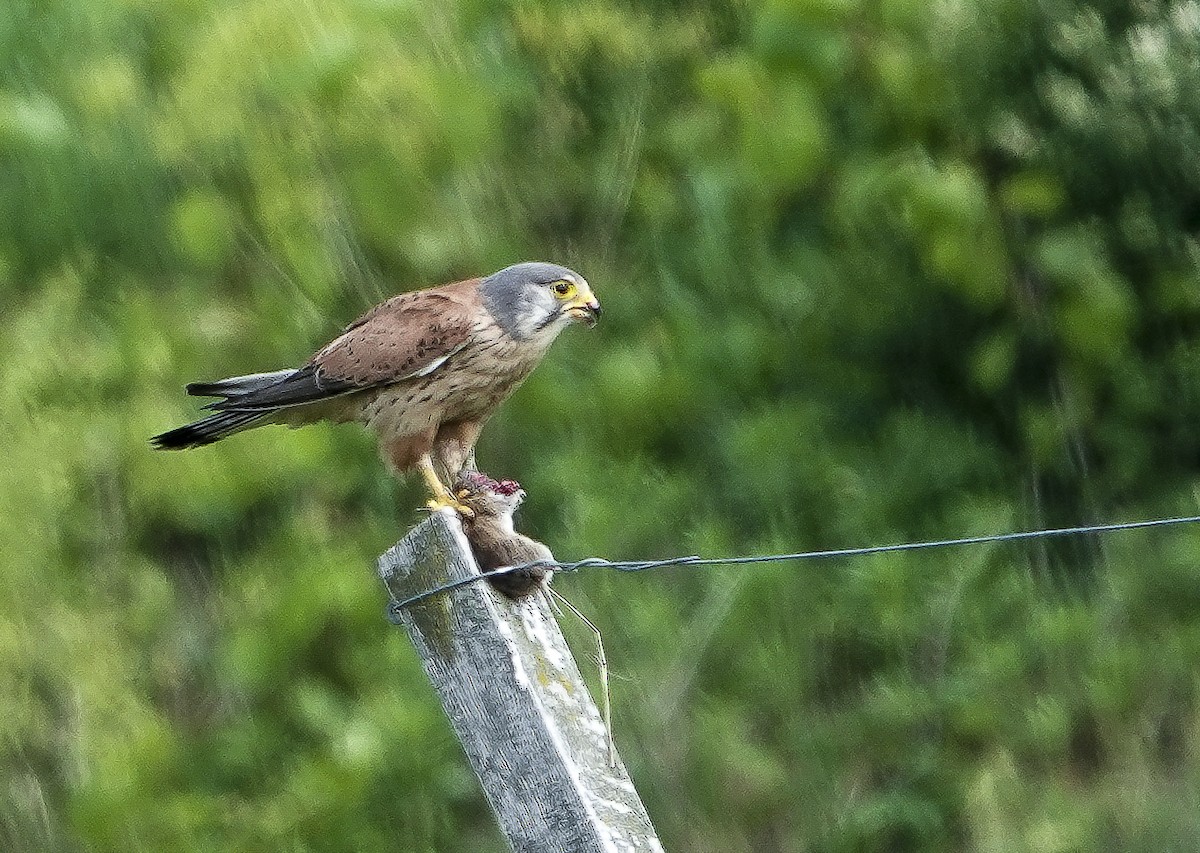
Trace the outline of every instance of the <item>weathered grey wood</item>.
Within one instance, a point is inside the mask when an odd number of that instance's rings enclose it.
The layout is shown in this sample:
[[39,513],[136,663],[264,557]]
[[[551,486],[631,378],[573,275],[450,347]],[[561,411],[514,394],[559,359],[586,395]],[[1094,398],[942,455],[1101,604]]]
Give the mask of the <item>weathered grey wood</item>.
[[[515,851],[662,851],[654,830],[619,756],[616,767],[610,767],[604,724],[543,595],[512,602],[497,593],[484,581],[432,597],[405,610],[401,617],[503,830]],[[479,573],[456,516],[446,509],[428,518],[379,559],[379,572],[394,601],[451,580]]]

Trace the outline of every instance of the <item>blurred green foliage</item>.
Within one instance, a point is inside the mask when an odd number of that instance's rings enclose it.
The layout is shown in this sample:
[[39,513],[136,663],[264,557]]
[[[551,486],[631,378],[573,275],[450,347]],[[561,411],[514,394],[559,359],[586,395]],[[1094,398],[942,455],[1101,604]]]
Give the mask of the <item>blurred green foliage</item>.
[[[293,365],[382,295],[544,257],[586,274],[608,309],[595,333],[572,332],[484,433],[479,462],[529,489],[524,526],[566,558],[727,554],[873,543],[1195,511],[1200,435],[1200,20],[1197,3],[1051,0],[771,0],[762,4],[461,2],[249,0],[7,0],[0,8],[0,398],[7,426],[0,476],[0,848],[7,850],[502,850],[504,845],[406,639],[386,623],[372,561],[417,519],[418,486],[390,483],[359,429],[260,430],[198,452],[153,454],[145,439],[196,414],[182,382]],[[1192,850],[1200,833],[1200,576],[1197,532],[1166,529],[1091,539],[741,569],[563,577],[558,586],[603,626],[613,664],[617,738],[669,850]]]

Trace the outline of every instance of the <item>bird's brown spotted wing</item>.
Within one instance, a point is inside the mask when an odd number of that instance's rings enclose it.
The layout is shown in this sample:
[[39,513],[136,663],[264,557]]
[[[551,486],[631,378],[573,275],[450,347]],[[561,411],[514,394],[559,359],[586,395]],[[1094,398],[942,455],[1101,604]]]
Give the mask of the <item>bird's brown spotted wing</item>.
[[354,392],[383,386],[432,373],[467,343],[481,308],[476,289],[477,279],[430,289],[401,294],[375,306],[347,327],[346,331],[312,357],[309,362],[286,379],[255,392],[213,405],[214,409],[235,408],[239,410],[274,409],[307,404]]

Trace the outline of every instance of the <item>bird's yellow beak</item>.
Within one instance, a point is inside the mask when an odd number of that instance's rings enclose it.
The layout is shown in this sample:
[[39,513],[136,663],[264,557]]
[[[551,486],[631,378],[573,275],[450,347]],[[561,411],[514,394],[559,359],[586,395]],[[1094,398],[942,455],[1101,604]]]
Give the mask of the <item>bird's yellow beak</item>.
[[572,319],[582,321],[590,328],[595,326],[602,312],[601,306],[587,282],[579,281],[576,294],[565,306],[566,312]]

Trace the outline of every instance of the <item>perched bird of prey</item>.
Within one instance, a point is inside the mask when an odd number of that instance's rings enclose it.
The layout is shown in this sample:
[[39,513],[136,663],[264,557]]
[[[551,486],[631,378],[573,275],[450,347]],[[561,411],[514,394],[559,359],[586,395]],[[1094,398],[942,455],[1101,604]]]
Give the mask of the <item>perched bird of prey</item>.
[[[517,566],[541,560],[553,560],[552,552],[544,544],[515,531],[513,516],[527,493],[513,480],[497,481],[481,473],[463,471],[454,484],[456,494],[472,512],[463,522],[463,529],[479,567],[483,572],[510,566]],[[517,599],[537,592],[551,573],[549,567],[533,567],[489,577],[489,582],[499,591],[510,598]]]
[[507,267],[489,276],[401,294],[370,309],[300,367],[187,385],[188,394],[222,398],[206,406],[214,413],[194,423],[154,436],[152,443],[161,449],[181,449],[209,444],[243,430],[267,424],[304,425],[318,421],[361,422],[377,434],[382,457],[397,474],[418,468],[432,493],[431,508],[451,507],[465,515],[469,511],[446,486],[473,457],[473,449],[485,421],[534,369],[561,331],[576,320],[594,326],[602,309],[585,279],[570,269],[552,263],[530,262]]

